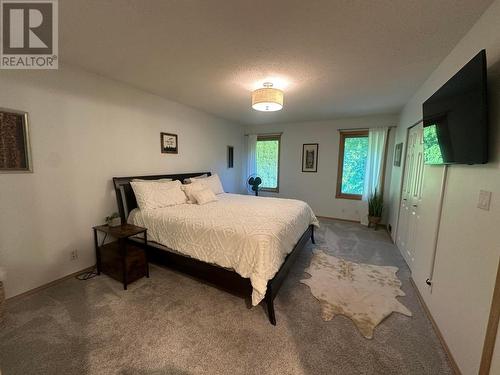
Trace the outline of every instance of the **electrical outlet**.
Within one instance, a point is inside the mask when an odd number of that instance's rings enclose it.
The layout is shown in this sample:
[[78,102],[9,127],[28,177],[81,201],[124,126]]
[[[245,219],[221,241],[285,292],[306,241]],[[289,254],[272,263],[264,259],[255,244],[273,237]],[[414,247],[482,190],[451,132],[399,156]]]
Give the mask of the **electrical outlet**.
[[71,261],[77,260],[78,258],[78,252],[75,248],[75,250],[71,251],[70,258]]
[[479,197],[477,207],[484,210],[489,210],[490,206],[491,197],[492,193],[489,191],[480,190],[479,195]]

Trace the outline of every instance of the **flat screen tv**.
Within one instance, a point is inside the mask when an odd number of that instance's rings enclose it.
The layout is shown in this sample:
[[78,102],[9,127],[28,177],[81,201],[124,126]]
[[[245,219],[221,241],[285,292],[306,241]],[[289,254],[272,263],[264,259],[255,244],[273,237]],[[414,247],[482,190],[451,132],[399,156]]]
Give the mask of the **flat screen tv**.
[[423,104],[424,146],[424,164],[482,164],[488,162],[488,121],[487,88],[486,51],[482,50]]

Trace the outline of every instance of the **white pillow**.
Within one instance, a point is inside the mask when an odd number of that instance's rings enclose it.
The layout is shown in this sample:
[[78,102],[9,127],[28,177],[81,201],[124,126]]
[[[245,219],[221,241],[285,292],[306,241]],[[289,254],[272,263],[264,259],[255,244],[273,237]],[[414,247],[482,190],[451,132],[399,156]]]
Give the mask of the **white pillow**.
[[208,188],[204,188],[200,190],[194,190],[192,194],[196,201],[198,205],[202,205],[207,203],[216,201],[218,200],[216,196],[211,189]]
[[131,181],[131,185],[135,195],[138,206],[141,210],[146,209],[155,209],[186,203],[187,201],[186,196],[182,190],[180,181],[175,181],[159,183],[152,181]]
[[202,175],[194,177],[184,179],[184,181],[182,181],[186,184],[189,184],[193,182],[193,180],[199,179],[203,179],[208,177],[208,174],[202,174]]
[[224,190],[221,182],[217,174],[212,175],[206,178],[194,180],[193,179],[192,184],[198,185],[198,184],[203,186],[212,190],[214,194],[218,195],[224,193]]
[[183,186],[181,187],[185,194],[188,200],[187,203],[196,203],[196,200],[193,194],[196,191],[204,189],[204,186],[200,184],[194,184],[190,183],[192,184],[181,185]]

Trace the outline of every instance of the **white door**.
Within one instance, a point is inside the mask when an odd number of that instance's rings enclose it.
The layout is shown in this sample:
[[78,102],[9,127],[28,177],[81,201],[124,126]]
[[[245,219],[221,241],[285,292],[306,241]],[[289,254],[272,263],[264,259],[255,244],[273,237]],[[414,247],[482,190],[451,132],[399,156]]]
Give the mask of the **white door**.
[[416,240],[416,233],[419,220],[419,212],[418,208],[422,197],[423,169],[424,165],[423,158],[423,124],[418,124],[409,130],[408,138],[407,151],[405,163],[405,173],[403,183],[403,188],[400,207],[400,214],[396,239],[396,243],[411,268],[414,261]]

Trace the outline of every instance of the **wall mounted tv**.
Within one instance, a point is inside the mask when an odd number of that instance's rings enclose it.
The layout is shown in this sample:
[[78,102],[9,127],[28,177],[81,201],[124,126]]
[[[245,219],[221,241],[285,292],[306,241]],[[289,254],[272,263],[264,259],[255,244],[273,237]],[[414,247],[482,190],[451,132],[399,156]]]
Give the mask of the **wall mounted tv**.
[[488,121],[487,88],[486,51],[482,50],[423,104],[424,146],[424,164],[482,164],[488,162]]

